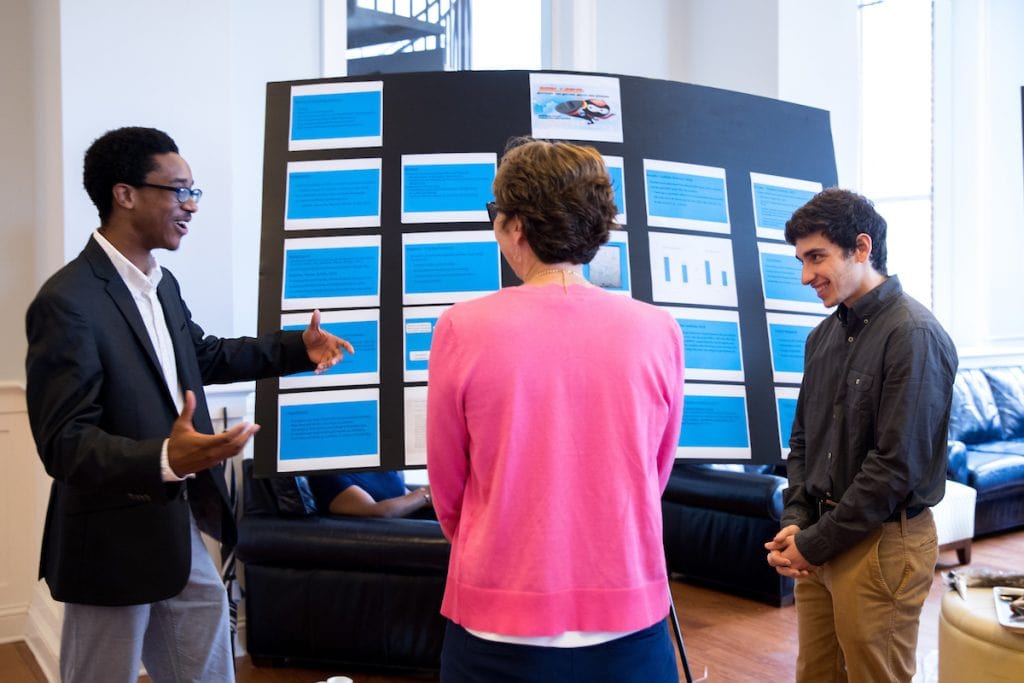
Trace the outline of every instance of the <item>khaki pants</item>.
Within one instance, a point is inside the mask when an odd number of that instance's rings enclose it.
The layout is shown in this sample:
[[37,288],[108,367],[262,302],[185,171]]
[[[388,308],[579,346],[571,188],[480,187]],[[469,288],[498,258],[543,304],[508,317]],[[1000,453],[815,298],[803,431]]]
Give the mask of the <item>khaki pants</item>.
[[925,510],[912,519],[885,524],[861,542],[814,571],[811,576],[796,580],[795,597],[798,619],[799,649],[796,680],[800,683],[849,682],[857,683],[910,682],[916,670],[916,651],[920,613],[931,586],[938,553],[936,531],[931,511]]

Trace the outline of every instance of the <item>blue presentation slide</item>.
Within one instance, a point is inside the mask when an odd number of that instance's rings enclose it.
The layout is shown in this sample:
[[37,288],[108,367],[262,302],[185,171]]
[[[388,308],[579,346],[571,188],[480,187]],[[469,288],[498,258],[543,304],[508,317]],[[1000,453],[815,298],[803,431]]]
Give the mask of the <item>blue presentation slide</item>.
[[316,299],[334,297],[379,296],[379,272],[380,246],[352,246],[354,247],[300,248],[285,248],[284,299]]
[[814,196],[814,191],[761,183],[753,183],[755,218],[757,226],[783,231],[786,223],[794,211],[802,206]]
[[[775,323],[769,321],[769,336],[773,366],[773,370],[777,373],[803,373],[803,368],[805,342],[814,325],[799,325]],[[813,321],[815,325],[821,319]]]
[[745,398],[740,396],[726,396],[685,394],[684,398],[683,421],[679,444],[683,448],[749,448],[749,442]]
[[279,457],[281,461],[356,456],[379,453],[378,434],[378,424],[379,402],[375,400],[365,400],[283,405],[279,406]]
[[684,335],[684,357],[687,370],[694,369],[740,371],[742,367],[738,322],[697,319],[677,319]]
[[407,164],[403,166],[403,213],[434,213],[484,211],[486,203],[494,199],[491,189],[495,174],[495,162],[484,163],[424,164]]
[[303,95],[296,95],[292,99],[291,140],[311,140],[381,136],[382,108],[382,90],[361,92],[345,92]]
[[727,223],[728,219],[724,179],[707,176],[648,169],[646,173],[648,194],[648,211],[651,216],[719,223]]
[[779,418],[780,434],[780,445],[784,453],[788,452],[792,426],[795,415],[797,398],[777,397],[777,405]]
[[404,245],[405,294],[440,294],[449,293],[495,291],[500,288],[500,270],[498,258],[498,246],[495,241],[461,242],[409,243]]
[[623,168],[619,166],[608,165],[607,168],[612,184],[614,196],[614,200],[620,216],[626,214],[626,210],[623,175]]
[[821,301],[817,296],[814,289],[801,283],[802,265],[794,257],[762,251],[760,257],[765,298],[767,299],[816,304],[821,307]]
[[[348,375],[379,372],[379,326],[377,320],[352,320],[354,321],[321,322],[322,329],[350,342],[356,350],[355,355],[346,353],[342,361],[326,371],[322,376],[339,375]],[[292,374],[288,377],[311,377],[316,374],[312,371]],[[291,330],[304,330],[307,325],[286,325],[282,329]]]
[[379,217],[380,195],[380,169],[348,169],[288,172],[286,220],[369,217]]
[[437,322],[437,316],[428,317],[410,317],[405,320],[405,371],[426,371],[428,367],[428,358],[432,340],[433,332]]

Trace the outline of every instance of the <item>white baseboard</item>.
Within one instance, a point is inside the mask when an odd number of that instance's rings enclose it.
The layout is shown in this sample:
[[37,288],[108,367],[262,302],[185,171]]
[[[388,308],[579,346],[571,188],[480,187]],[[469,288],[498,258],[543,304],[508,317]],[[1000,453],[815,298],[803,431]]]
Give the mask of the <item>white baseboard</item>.
[[36,586],[30,607],[24,633],[24,639],[48,681],[56,683],[60,680],[59,667],[60,638],[63,614],[63,606],[52,599],[45,584],[40,581]]
[[0,643],[9,643],[24,640],[25,625],[28,613],[28,605],[24,604],[18,604],[14,605],[7,605],[0,607]]

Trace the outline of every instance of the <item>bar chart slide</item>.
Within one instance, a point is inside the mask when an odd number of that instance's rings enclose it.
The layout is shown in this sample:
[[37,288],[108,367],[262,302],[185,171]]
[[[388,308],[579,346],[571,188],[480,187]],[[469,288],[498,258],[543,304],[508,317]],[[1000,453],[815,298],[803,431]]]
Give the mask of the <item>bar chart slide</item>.
[[652,294],[654,301],[662,303],[697,304],[737,307],[734,264],[731,240],[722,238],[650,232],[649,239],[651,266]]

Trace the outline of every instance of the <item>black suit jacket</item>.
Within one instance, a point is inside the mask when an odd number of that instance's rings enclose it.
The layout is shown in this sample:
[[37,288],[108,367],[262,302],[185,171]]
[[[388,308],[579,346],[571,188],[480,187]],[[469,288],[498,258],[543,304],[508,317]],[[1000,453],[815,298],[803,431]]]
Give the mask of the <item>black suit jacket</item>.
[[[55,600],[96,605],[126,605],[158,601],[179,593],[186,583],[191,563],[189,505],[201,529],[226,542],[234,543],[235,523],[226,501],[223,466],[200,472],[186,484],[162,482],[159,461],[163,444],[178,414],[150,339],[132,295],[101,246],[91,237],[83,252],[45,283],[27,310],[27,399],[30,422],[38,451],[48,474],[53,478],[43,538],[40,569]],[[182,390],[191,389],[198,399],[193,424],[199,432],[213,433],[203,385],[248,380],[311,369],[299,332],[282,332],[257,338],[221,339],[205,335],[192,320],[173,275],[165,269],[157,290],[172,341]]]

